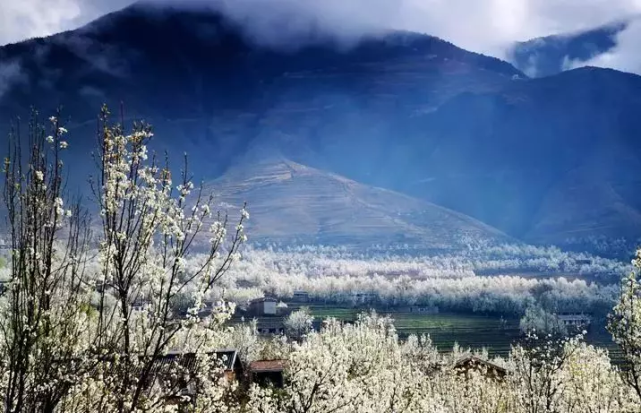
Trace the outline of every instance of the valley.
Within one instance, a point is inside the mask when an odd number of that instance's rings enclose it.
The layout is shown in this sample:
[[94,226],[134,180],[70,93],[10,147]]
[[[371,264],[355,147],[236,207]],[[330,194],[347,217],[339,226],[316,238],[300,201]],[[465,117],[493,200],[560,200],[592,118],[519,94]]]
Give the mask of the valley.
[[475,2],[259,0],[116,0],[112,3],[78,0],[41,4],[0,0],[0,150],[3,160],[0,223],[0,413],[178,412],[193,413],[628,413],[640,411],[641,387],[641,70],[637,51],[641,5],[630,2]]

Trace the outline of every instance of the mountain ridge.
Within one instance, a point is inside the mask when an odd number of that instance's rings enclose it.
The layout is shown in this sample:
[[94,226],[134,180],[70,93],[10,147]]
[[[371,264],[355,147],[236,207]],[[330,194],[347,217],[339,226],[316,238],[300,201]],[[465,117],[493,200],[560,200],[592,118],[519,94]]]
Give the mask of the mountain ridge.
[[[158,152],[191,153],[192,172],[207,181],[220,177],[250,156],[254,163],[277,154],[299,164],[336,174],[369,187],[379,187],[459,212],[521,240],[548,243],[563,242],[563,235],[584,227],[598,234],[599,222],[588,224],[572,217],[587,217],[597,198],[609,201],[600,204],[613,234],[630,234],[626,227],[636,228],[641,205],[637,182],[625,177],[641,175],[637,162],[618,164],[624,155],[634,160],[641,156],[640,133],[641,77],[592,67],[532,80],[508,63],[466,51],[432,36],[399,32],[368,39],[348,49],[337,49],[333,43],[321,43],[288,50],[276,50],[248,43],[236,28],[221,25],[219,15],[194,11],[165,10],[165,17],[151,19],[137,6],[105,17],[103,23],[59,36],[0,48],[0,59],[20,59],[26,80],[13,86],[0,101],[2,125],[34,103],[46,114],[62,102],[71,116],[69,141],[75,158],[89,160],[95,132],[95,112],[105,101],[113,108],[125,101],[124,120],[144,118],[156,128],[154,146]],[[586,182],[594,176],[596,192],[582,185],[579,198],[562,220],[556,218],[569,204],[559,195],[570,182]],[[595,148],[622,148],[601,159]],[[85,163],[74,164],[74,178],[85,176]],[[599,166],[596,174],[590,175],[590,165]],[[567,178],[571,170],[585,175]],[[612,187],[619,196],[607,195]]]
[[508,60],[518,68],[532,77],[543,77],[555,75],[572,68],[572,66],[578,66],[614,49],[617,45],[617,36],[641,17],[637,16],[625,19],[620,19],[597,27],[554,35],[540,37],[521,42],[515,43],[508,52]]

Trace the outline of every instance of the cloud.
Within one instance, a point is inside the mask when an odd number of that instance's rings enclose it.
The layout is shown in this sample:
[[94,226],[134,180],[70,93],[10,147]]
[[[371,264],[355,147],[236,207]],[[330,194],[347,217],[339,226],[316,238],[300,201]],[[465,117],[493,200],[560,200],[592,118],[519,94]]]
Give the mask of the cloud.
[[6,92],[15,84],[25,79],[22,72],[20,63],[16,60],[8,62],[0,62],[0,100]]
[[67,47],[69,51],[85,61],[87,65],[92,66],[98,70],[116,77],[125,77],[128,73],[128,59],[134,59],[134,52],[129,50],[120,51],[116,46],[105,44],[101,44],[88,37],[79,35],[73,36],[59,36],[54,41]]
[[0,45],[17,42],[31,37],[42,37],[78,27],[104,14],[118,9],[132,2],[129,0],[111,0],[107,1],[101,0],[0,0]]
[[[368,0],[146,0],[158,3],[190,4],[196,6],[209,5],[225,11],[231,18],[243,25],[254,39],[264,42],[284,42],[307,36],[329,35],[344,41],[357,39],[362,35],[374,33],[387,28],[411,30],[436,35],[467,49],[503,57],[508,46],[514,41],[594,27],[624,17],[641,12],[641,0]],[[40,36],[79,26],[100,15],[127,5],[132,0],[24,0],[16,1],[2,0],[0,19],[0,44],[35,36]]]
[[[302,0],[220,0],[207,2],[245,28],[254,40],[262,43],[282,45],[295,40],[303,41],[320,37],[330,36],[342,42],[356,40],[363,36],[377,33],[390,28],[390,17],[399,14],[399,0],[369,0],[366,9],[363,1],[327,0],[320,1]],[[269,3],[269,9],[265,8],[265,3]]]
[[[384,29],[403,29],[435,35],[470,50],[505,57],[505,53],[513,42],[543,36],[590,28],[641,12],[641,0],[403,0],[185,0],[181,3],[196,6],[208,5],[220,10],[247,29],[253,38],[266,43],[276,43],[320,33],[344,40],[357,39],[361,36],[379,32]],[[150,0],[156,3],[175,3],[176,0]]]
[[26,1],[3,1],[1,6],[0,21],[0,44],[15,42],[27,38],[49,34],[56,32],[63,28],[66,21],[70,21],[80,16],[81,10],[79,3],[75,0],[55,0],[44,2],[32,1],[28,0]]
[[588,66],[592,66],[610,68],[633,73],[641,74],[641,55],[638,45],[641,38],[641,20],[634,20],[621,32],[616,37],[616,47],[605,53],[599,55],[587,61],[571,61],[567,62],[567,68],[573,68]]
[[419,4],[414,6],[421,11],[414,11],[401,18],[407,28],[419,31],[432,31],[438,35],[464,48],[505,58],[505,54],[513,42],[527,40],[539,37],[587,29],[605,24],[641,11],[641,0],[488,0],[484,1],[464,0],[415,0]]

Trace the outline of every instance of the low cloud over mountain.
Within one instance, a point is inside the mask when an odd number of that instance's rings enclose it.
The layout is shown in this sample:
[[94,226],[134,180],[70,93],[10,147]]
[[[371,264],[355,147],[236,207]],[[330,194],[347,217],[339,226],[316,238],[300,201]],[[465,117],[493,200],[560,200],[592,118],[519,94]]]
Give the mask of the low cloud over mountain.
[[638,51],[637,43],[641,35],[641,19],[637,16],[586,30],[539,38],[516,44],[508,53],[508,58],[520,69],[532,77],[539,77],[553,75],[563,71],[588,66],[610,68],[622,71],[641,74],[641,55]]
[[[270,44],[296,43],[312,34],[322,34],[349,43],[364,35],[375,33],[388,28],[422,32],[444,38],[470,50],[503,57],[513,42],[543,36],[588,29],[641,12],[641,4],[636,0],[569,0],[561,2],[554,0],[494,0],[481,2],[474,0],[331,0],[186,0],[144,0],[148,2],[196,7],[213,7],[226,13],[228,17],[241,24],[254,39]],[[100,16],[130,4],[132,0],[117,0],[106,2],[95,0],[54,0],[43,5],[43,0],[25,0],[18,2],[5,2],[0,8],[0,45],[30,37],[47,35],[76,27]],[[629,57],[626,36],[614,57],[604,57],[603,63],[626,67],[627,63],[620,63]]]

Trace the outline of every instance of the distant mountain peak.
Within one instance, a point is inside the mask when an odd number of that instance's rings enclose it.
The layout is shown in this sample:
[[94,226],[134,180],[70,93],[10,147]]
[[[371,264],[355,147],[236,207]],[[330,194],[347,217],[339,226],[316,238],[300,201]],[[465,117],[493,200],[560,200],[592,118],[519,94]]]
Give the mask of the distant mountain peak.
[[572,68],[584,62],[588,62],[597,57],[614,49],[617,45],[617,38],[635,19],[639,19],[641,16],[633,16],[625,19],[621,19],[593,28],[537,38],[522,42],[516,42],[509,53],[509,60],[518,68],[533,77],[542,77],[554,75]]
[[353,245],[390,244],[405,242],[416,248],[428,250],[448,250],[464,248],[469,240],[481,240],[493,242],[505,242],[510,238],[497,230],[466,216],[430,203],[391,191],[364,185],[335,174],[312,168],[283,158],[262,161],[248,167],[234,169],[208,185],[218,197],[221,204],[239,206],[246,202],[252,218],[248,224],[248,230],[253,240],[289,243],[334,244]]

